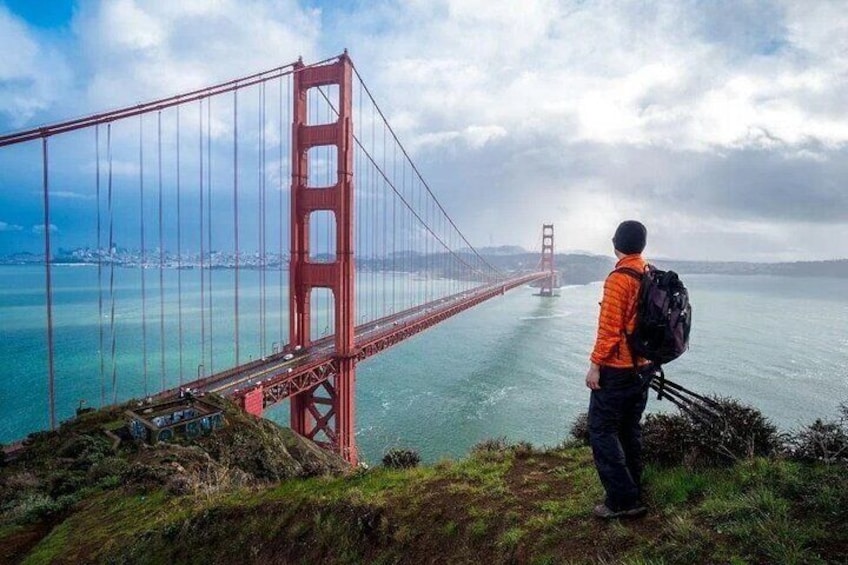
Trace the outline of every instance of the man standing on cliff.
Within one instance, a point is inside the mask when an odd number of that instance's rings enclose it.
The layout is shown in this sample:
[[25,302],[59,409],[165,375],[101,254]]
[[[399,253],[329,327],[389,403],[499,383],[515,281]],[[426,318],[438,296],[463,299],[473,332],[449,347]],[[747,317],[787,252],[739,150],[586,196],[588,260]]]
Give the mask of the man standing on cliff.
[[652,373],[651,363],[646,360],[632,357],[626,336],[633,332],[636,323],[635,316],[640,284],[638,277],[645,269],[646,263],[641,254],[646,245],[647,229],[639,221],[624,221],[618,227],[612,241],[618,262],[605,281],[596,340],[586,381],[587,387],[591,389],[589,412],[589,435],[595,464],[606,493],[605,502],[594,507],[594,515],[605,519],[643,515],[647,511],[641,500],[642,445],[640,421],[647,402],[647,385]]

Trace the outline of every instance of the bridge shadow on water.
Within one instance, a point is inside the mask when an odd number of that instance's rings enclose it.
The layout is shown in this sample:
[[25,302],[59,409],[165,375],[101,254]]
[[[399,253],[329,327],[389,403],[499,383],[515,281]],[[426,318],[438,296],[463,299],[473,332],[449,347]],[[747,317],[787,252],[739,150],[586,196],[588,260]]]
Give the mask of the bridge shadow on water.
[[484,362],[460,379],[452,382],[446,395],[455,403],[454,407],[463,414],[461,425],[466,427],[466,432],[481,439],[498,435],[506,435],[514,439],[526,439],[528,431],[528,425],[536,419],[531,413],[545,411],[545,406],[553,400],[550,396],[541,394],[548,386],[544,381],[550,381],[550,374],[541,374],[540,365],[548,362],[547,356],[539,357],[545,350],[556,319],[562,316],[556,298],[534,297],[538,302],[531,311],[509,322],[510,327],[485,347],[486,355]]

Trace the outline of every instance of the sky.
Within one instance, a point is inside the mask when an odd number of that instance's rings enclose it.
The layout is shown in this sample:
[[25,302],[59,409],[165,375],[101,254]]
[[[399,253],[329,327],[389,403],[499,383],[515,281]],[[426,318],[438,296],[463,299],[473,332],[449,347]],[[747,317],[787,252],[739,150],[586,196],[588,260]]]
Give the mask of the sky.
[[[848,258],[848,111],[848,1],[714,1],[716,2],[425,0],[349,2],[280,0],[68,1],[0,0],[0,132],[7,132],[165,96],[290,62],[300,56],[312,62],[347,50],[431,186],[472,242],[480,246],[514,244],[537,249],[543,221],[557,225],[557,250],[611,254],[610,239],[619,221],[638,218],[649,227],[648,256],[685,259],[774,261]],[[39,193],[20,184],[11,170],[25,161],[18,152],[0,149],[0,252],[39,240],[44,228],[38,225]],[[51,230],[67,243],[80,243],[88,236],[58,219]],[[59,186],[57,198],[70,207],[91,205],[85,196]],[[27,166],[37,176],[38,160]]]

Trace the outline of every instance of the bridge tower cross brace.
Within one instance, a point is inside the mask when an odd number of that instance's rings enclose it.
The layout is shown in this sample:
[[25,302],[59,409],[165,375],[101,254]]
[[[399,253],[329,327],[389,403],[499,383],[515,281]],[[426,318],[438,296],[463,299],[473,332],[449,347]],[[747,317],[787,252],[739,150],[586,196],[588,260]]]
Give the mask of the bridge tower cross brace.
[[554,224],[543,224],[542,237],[542,250],[541,263],[540,267],[542,271],[549,271],[550,275],[542,281],[542,285],[540,291],[540,296],[553,296],[553,291],[556,281],[556,275],[554,265]]
[[[354,269],[353,129],[352,120],[352,64],[346,51],[336,63],[306,68],[300,61],[295,66],[293,85],[292,164],[290,275],[290,325],[289,342],[291,346],[306,349],[310,346],[311,316],[310,294],[313,288],[326,288],[332,290],[335,312],[335,344],[334,375],[322,383],[291,398],[291,427],[295,432],[337,452],[349,462],[355,465],[358,460],[354,431],[355,350]],[[336,248],[334,263],[310,262],[310,215],[317,211],[331,211],[336,221]],[[313,147],[336,146],[338,169],[336,184],[326,187],[310,186],[308,152]],[[331,102],[339,112],[336,122],[317,125],[308,123],[308,93],[311,89],[331,85],[338,85],[339,99]]]

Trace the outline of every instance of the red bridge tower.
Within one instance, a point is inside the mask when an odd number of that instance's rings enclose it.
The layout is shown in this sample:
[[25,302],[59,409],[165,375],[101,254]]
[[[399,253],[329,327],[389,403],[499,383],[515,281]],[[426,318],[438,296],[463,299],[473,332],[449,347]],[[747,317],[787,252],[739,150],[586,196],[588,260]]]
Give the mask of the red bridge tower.
[[[290,346],[310,347],[310,296],[313,288],[327,288],[333,292],[335,314],[335,346],[334,375],[326,381],[291,398],[291,427],[297,433],[337,452],[353,465],[358,461],[354,431],[355,348],[353,204],[352,64],[346,51],[336,63],[315,67],[305,67],[300,61],[295,67],[293,86],[293,114],[290,277]],[[334,263],[310,262],[309,218],[315,211],[331,211],[336,221],[336,248]],[[338,85],[339,100],[332,103],[338,110],[338,119],[330,124],[310,125],[307,120],[308,89],[329,85]],[[335,146],[337,150],[338,176],[333,186],[319,187],[310,185],[308,150],[322,146]]]
[[556,273],[554,267],[554,224],[543,224],[542,241],[542,254],[540,264],[540,270],[545,271],[549,271],[550,276],[542,280],[542,284],[539,295],[548,297],[553,296],[553,289],[556,285]]

